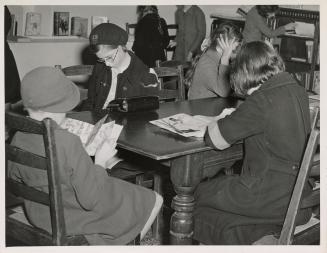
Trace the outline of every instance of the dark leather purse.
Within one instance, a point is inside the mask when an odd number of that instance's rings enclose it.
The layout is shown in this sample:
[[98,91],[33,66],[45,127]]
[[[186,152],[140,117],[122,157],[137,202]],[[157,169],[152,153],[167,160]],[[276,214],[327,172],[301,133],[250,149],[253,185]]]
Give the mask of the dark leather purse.
[[139,96],[141,97],[120,98],[114,100],[109,103],[108,108],[110,111],[129,112],[145,111],[150,110],[155,110],[159,108],[159,97],[157,96]]

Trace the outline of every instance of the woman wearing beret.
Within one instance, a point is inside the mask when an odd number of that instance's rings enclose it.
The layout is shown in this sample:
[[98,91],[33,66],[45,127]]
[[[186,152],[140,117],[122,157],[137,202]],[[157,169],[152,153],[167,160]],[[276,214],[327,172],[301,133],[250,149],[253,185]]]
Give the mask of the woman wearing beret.
[[117,98],[123,98],[135,96],[150,95],[158,95],[158,80],[156,74],[148,67],[136,56],[131,52],[127,50],[125,46],[128,40],[128,36],[125,30],[114,24],[110,23],[104,23],[95,27],[91,32],[90,37],[90,48],[97,56],[98,60],[94,67],[93,72],[89,80],[88,93],[88,98],[82,103],[82,110],[100,111],[107,108],[108,104],[113,100]]
[[[231,81],[236,93],[247,97],[239,107],[234,110],[229,109],[229,113],[223,112],[226,116],[209,124],[205,139],[206,143],[214,148],[222,150],[227,148],[234,143],[243,140],[245,154],[241,174],[218,176],[200,184],[195,191],[196,207],[194,214],[195,223],[194,238],[199,241],[206,244],[251,244],[266,234],[279,233],[284,221],[308,135],[310,131],[310,120],[308,96],[304,88],[299,85],[290,74],[285,72],[284,63],[272,46],[260,41],[255,41],[243,45],[236,58],[231,70]],[[300,209],[297,218],[297,224],[304,224],[311,218],[311,209]],[[312,189],[308,182],[305,187],[304,196],[311,193]]]

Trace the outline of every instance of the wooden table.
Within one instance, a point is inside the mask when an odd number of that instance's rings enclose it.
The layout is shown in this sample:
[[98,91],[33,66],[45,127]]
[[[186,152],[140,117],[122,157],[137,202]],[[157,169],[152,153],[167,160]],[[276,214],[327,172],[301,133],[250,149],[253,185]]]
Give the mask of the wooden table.
[[[142,156],[166,165],[170,168],[170,175],[176,194],[172,201],[172,207],[175,211],[171,217],[170,228],[170,243],[183,245],[192,244],[193,228],[193,219],[192,215],[195,203],[193,193],[195,188],[204,177],[212,175],[222,167],[229,166],[237,160],[242,159],[242,143],[238,143],[223,151],[216,151],[205,145],[203,139],[199,138],[186,138],[170,132],[149,123],[149,121],[173,115],[179,113],[187,113],[193,115],[202,115],[213,116],[218,115],[225,107],[234,107],[238,105],[240,101],[234,98],[223,99],[219,98],[211,98],[207,99],[203,99],[179,102],[173,102],[161,104],[159,109],[155,111],[140,112],[134,113],[110,113],[108,119],[117,121],[116,123],[124,125],[122,132],[118,140],[118,147],[135,153]],[[70,115],[70,117],[94,123],[99,118],[89,112],[83,112]]]

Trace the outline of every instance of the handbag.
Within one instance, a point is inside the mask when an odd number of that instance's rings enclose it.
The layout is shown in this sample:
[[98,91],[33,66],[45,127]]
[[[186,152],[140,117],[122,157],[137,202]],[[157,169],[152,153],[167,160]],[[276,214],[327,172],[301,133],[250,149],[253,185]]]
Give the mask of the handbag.
[[145,111],[150,110],[155,110],[159,108],[159,97],[157,96],[138,96],[140,97],[119,98],[118,98],[114,100],[109,103],[108,107],[110,111],[129,112]]

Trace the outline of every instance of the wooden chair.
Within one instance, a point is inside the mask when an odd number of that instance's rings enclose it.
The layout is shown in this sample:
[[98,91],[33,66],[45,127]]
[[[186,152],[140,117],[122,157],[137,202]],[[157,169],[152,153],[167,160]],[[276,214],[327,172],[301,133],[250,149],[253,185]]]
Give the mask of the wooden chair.
[[320,134],[319,117],[319,108],[317,107],[312,110],[311,118],[312,120],[312,129],[307,144],[295,185],[284,222],[279,239],[272,235],[268,235],[264,236],[255,242],[254,245],[270,245],[309,244],[316,243],[319,241],[320,233],[320,215],[314,213],[309,222],[306,224],[299,226],[295,224],[297,215],[300,208],[304,208],[313,207],[319,210],[320,206],[320,187],[315,187],[311,195],[304,198],[302,198],[303,190],[310,174],[311,169],[314,164],[316,172],[320,162],[319,160],[314,161],[314,157],[315,157]]
[[[159,85],[159,97],[161,101],[170,101],[174,100],[177,101],[185,100],[185,89],[183,75],[183,67],[180,65],[176,67],[155,67],[154,69],[159,79],[160,84]],[[173,89],[168,89],[167,84],[171,86],[176,86],[171,88]],[[165,81],[166,77],[170,81]]]
[[[178,28],[178,25],[176,24],[168,24],[167,27],[170,41],[174,41],[175,40]],[[168,47],[165,49],[167,58],[168,58],[168,52],[171,52],[173,56],[176,47]]]
[[[45,156],[40,156],[6,143],[6,161],[10,161],[38,169],[47,171],[49,187],[49,193],[45,193],[27,185],[9,178],[7,172],[6,181],[6,236],[8,241],[13,240],[21,242],[24,244],[33,246],[42,245],[88,245],[86,238],[82,235],[68,236],[66,232],[64,213],[59,172],[56,150],[56,145],[54,135],[54,127],[52,119],[45,119],[41,122],[12,112],[6,112],[5,117],[6,126],[15,130],[34,134],[38,134],[43,136],[45,151]],[[49,206],[50,210],[52,233],[49,233],[30,224],[25,217],[18,219],[14,216],[13,206],[22,203],[15,198],[17,197]],[[139,237],[135,240],[139,241]]]
[[[137,25],[136,23],[131,24],[129,23],[125,23],[126,31],[128,35],[134,35],[135,31],[135,29]],[[133,33],[132,31],[131,33],[131,29],[134,29]]]
[[83,87],[83,85],[92,74],[93,69],[94,65],[75,65],[62,68],[61,65],[56,65],[55,67],[62,70],[65,75],[74,82],[76,83],[80,90],[80,93],[81,101],[87,98],[88,91],[87,89]]

